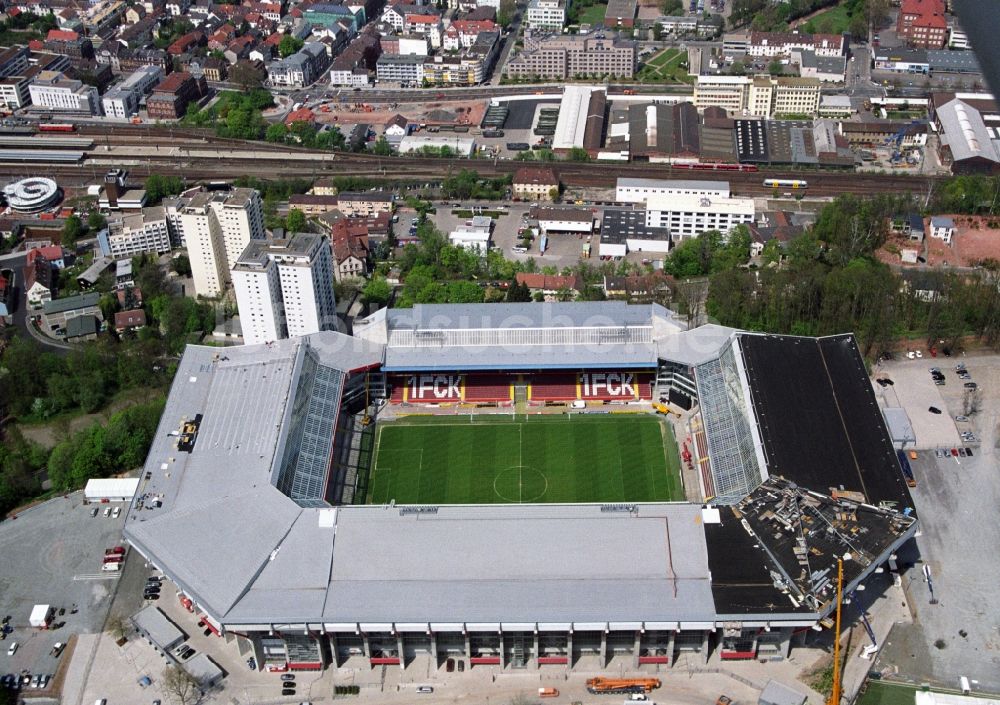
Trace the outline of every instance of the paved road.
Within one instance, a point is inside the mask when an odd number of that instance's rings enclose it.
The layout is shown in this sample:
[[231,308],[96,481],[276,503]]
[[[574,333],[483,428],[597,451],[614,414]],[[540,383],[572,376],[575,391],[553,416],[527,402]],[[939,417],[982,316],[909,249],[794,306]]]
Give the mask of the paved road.
[[0,256],[0,268],[12,268],[16,273],[16,291],[15,295],[17,302],[13,318],[13,324],[19,328],[19,334],[26,334],[35,339],[40,345],[54,352],[63,352],[73,349],[71,346],[53,341],[42,334],[30,324],[27,314],[27,306],[24,298],[25,292],[23,286],[23,269],[26,263],[26,253],[12,253],[7,255]]

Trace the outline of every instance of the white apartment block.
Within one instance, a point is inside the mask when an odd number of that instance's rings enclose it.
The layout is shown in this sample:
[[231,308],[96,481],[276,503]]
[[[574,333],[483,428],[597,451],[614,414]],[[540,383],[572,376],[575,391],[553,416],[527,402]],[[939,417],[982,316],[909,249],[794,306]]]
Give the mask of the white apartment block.
[[196,294],[211,298],[220,295],[227,283],[231,263],[235,263],[251,241],[264,239],[262,203],[258,192],[252,189],[239,188],[224,192],[202,192],[195,194],[181,212],[180,223],[190,259]]
[[712,198],[729,198],[731,194],[729,182],[723,181],[706,181],[668,180],[633,178],[617,178],[615,202],[626,203],[645,203],[649,198],[675,196],[696,196]]
[[565,24],[566,14],[566,4],[564,0],[530,0],[526,15],[527,26],[532,29],[543,28],[561,30]]
[[646,212],[646,227],[668,228],[675,241],[696,236],[710,230],[717,230],[726,235],[737,225],[752,223],[755,215],[754,202],[753,198],[713,197],[690,195],[651,196],[647,201]]
[[773,117],[777,115],[802,114],[811,115],[818,113],[821,96],[821,81],[817,78],[805,78],[787,77],[773,78],[765,76],[697,76],[694,94],[694,104],[700,110],[710,107],[721,107],[732,115],[739,115],[759,117]]
[[336,315],[331,248],[326,236],[308,233],[295,233],[289,239],[253,241],[240,256],[231,273],[239,310],[245,344],[254,344],[336,329]]
[[31,78],[25,76],[15,75],[0,79],[0,103],[10,109],[14,110],[22,108],[30,103],[30,96],[29,87],[31,82]]
[[144,66],[137,69],[124,80],[116,86],[107,91],[102,99],[104,114],[108,117],[122,119],[127,119],[137,112],[141,98],[153,89],[164,77],[162,68],[158,66]]
[[99,115],[101,110],[100,96],[96,87],[87,85],[78,80],[68,78],[60,72],[41,71],[29,87],[31,102],[36,106],[56,111],[77,112],[93,115]]
[[129,258],[135,255],[146,253],[162,253],[169,252],[171,248],[170,237],[165,209],[161,207],[144,208],[138,213],[114,218],[108,221],[107,242],[111,257],[115,259]]

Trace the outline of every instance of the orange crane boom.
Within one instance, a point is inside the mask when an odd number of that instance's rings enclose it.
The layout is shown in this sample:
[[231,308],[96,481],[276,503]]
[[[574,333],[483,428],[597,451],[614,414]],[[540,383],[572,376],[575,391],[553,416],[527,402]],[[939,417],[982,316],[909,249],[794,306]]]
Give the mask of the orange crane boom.
[[835,626],[834,643],[833,678],[831,693],[830,697],[828,701],[828,705],[840,705],[841,693],[840,641],[841,627],[842,591],[843,569],[843,559],[838,559],[837,601]]

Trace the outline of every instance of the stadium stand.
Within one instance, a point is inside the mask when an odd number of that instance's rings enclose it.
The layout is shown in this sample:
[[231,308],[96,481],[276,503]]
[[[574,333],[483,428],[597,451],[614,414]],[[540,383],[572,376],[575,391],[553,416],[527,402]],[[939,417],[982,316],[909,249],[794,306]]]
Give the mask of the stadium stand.
[[574,400],[578,399],[577,377],[573,374],[544,374],[533,376],[529,391],[529,401],[563,401]]
[[517,379],[509,375],[470,375],[465,376],[464,391],[464,401],[482,403],[508,403],[513,401],[513,382]]

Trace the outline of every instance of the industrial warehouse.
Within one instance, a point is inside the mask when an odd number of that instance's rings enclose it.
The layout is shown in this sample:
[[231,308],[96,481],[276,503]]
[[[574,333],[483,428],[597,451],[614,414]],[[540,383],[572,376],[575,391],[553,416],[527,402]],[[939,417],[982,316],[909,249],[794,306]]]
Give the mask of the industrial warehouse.
[[[183,603],[265,669],[278,671],[441,662],[447,657],[496,668],[603,668],[616,659],[626,668],[669,667],[681,652],[718,653],[724,659],[782,659],[798,636],[824,621],[836,604],[838,559],[842,561],[845,594],[886,565],[918,528],[907,486],[853,336],[811,338],[754,334],[713,325],[690,329],[663,306],[589,303],[439,305],[380,311],[355,323],[354,336],[331,332],[259,345],[227,348],[186,347],[124,531],[127,540],[176,585]],[[370,476],[432,464],[425,459],[448,448],[414,447],[392,455],[393,468],[373,467],[384,417],[424,413],[475,426],[485,419],[552,414],[594,425],[627,413],[647,418],[667,404],[683,419],[685,461],[697,469],[699,502],[650,501],[625,489],[595,501],[547,501],[546,450],[541,443],[515,443],[518,485],[527,467],[544,478],[536,493],[511,498],[488,476],[498,496],[490,502],[403,503],[392,497],[372,498]],[[473,447],[461,460],[471,466],[501,450]],[[645,473],[646,467],[618,467],[623,477]],[[623,451],[634,439],[616,433]]]

